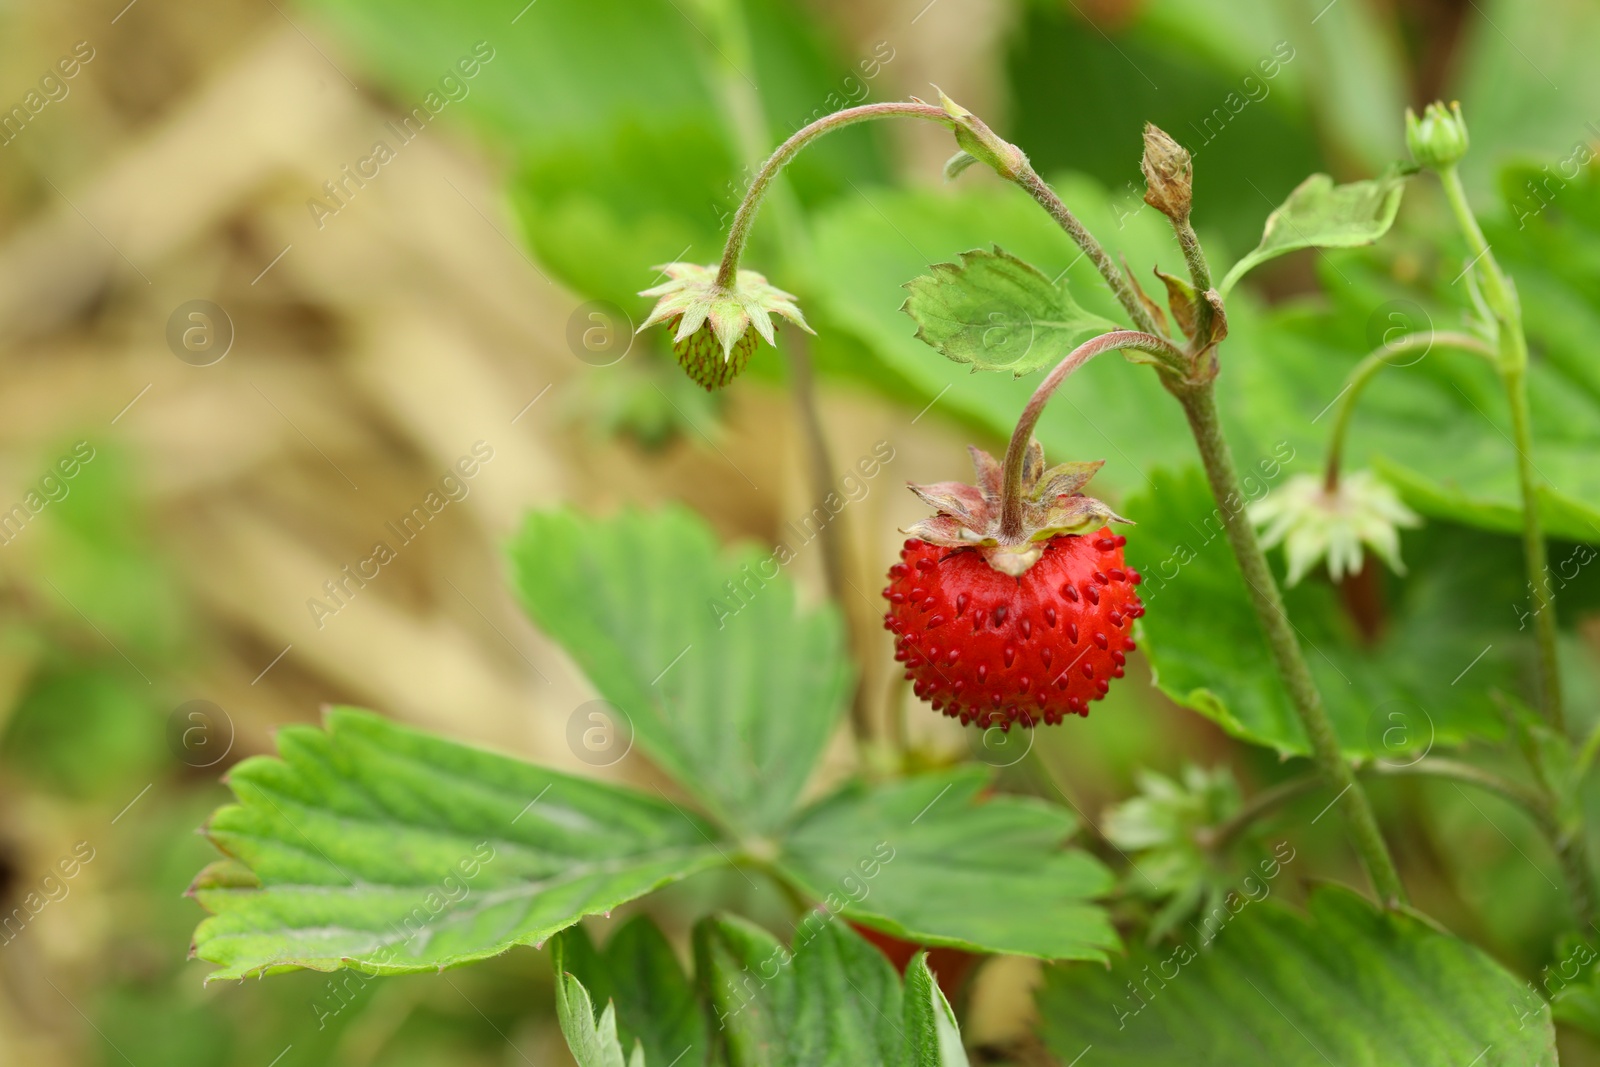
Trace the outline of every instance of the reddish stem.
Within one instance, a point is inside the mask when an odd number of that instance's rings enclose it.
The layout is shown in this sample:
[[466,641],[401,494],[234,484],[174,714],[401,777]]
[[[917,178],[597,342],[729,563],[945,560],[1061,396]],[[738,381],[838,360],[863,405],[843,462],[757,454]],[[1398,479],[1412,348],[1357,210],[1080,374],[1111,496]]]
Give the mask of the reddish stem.
[[1051,396],[1070,375],[1098,354],[1119,349],[1136,349],[1181,362],[1182,354],[1169,342],[1152,334],[1137,331],[1123,330],[1103,334],[1080,345],[1065,357],[1040,384],[1024,409],[1010,439],[1003,463],[1002,508],[999,538],[1004,544],[1018,544],[1024,539],[1023,523],[1022,476],[1024,459],[1035,428]]

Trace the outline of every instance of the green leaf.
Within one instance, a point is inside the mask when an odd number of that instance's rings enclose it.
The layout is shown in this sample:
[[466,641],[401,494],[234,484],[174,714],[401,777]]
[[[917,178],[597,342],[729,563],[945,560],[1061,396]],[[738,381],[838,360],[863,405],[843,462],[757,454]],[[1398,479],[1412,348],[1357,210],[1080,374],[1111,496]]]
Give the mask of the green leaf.
[[1549,1006],[1482,951],[1443,932],[1414,911],[1380,911],[1349,890],[1329,885],[1313,892],[1305,917],[1274,900],[1253,901],[1235,893],[1241,904],[1224,908],[1226,923],[1175,945],[1139,951],[1110,969],[1065,966],[1051,970],[1039,1003],[1044,1040],[1062,1064],[1093,1048],[1092,1063],[1109,1067],[1175,1063],[1206,1067],[1325,1067],[1329,1064],[1406,1064],[1412,1067],[1520,1067],[1557,1064]]
[[[1405,763],[1429,743],[1449,744],[1502,734],[1503,720],[1487,693],[1496,687],[1514,692],[1519,682],[1517,649],[1528,647],[1528,631],[1519,632],[1512,606],[1522,601],[1520,556],[1514,542],[1436,525],[1407,535],[1402,556],[1413,562],[1410,577],[1399,588],[1384,592],[1388,602],[1384,633],[1373,645],[1362,644],[1330,584],[1311,579],[1286,592],[1287,605],[1342,747],[1351,756],[1378,756]],[[1125,551],[1144,577],[1141,592],[1147,611],[1140,621],[1140,647],[1149,658],[1159,687],[1172,699],[1211,718],[1234,736],[1287,753],[1307,754],[1309,745],[1282,682],[1268,666],[1272,658],[1222,527],[1222,517],[1200,473],[1190,467],[1181,474],[1157,471],[1147,492],[1127,502],[1125,511],[1140,524]],[[1245,488],[1257,499],[1288,478],[1286,465],[1275,460],[1252,471]],[[1452,685],[1470,666],[1469,685]]]
[[715,1015],[729,1067],[901,1067],[965,1067],[967,1061],[950,1011],[920,956],[910,967],[905,991],[884,954],[841,922],[825,920],[819,928],[802,923],[791,951],[765,931],[739,918],[704,919],[695,929],[696,968]]
[[[808,290],[814,294],[819,362],[838,347],[834,365],[879,389],[913,413],[928,406],[928,417],[956,420],[1002,442],[1008,437],[1031,389],[1004,374],[971,374],[968,367],[932,356],[899,308],[905,298],[904,282],[926,271],[926,265],[996,241],[1052,277],[1061,275],[1090,313],[1118,322],[1123,314],[1090,263],[1030,199],[1008,185],[974,182],[946,190],[864,188],[820,214],[809,253]],[[1047,409],[1035,435],[1057,460],[1102,458],[1108,461],[1095,483],[1108,493],[1144,484],[1142,469],[1193,449],[1186,426],[1155,373],[1109,358],[1095,360],[1078,372]],[[1059,194],[1094,232],[1114,233],[1131,262],[1183,270],[1167,221],[1153,210],[1129,215],[1092,182],[1069,175],[1054,182]]]
[[994,251],[974,250],[962,253],[960,263],[934,263],[930,273],[905,284],[910,294],[901,308],[918,323],[916,336],[955,362],[970,364],[973,370],[1009,371],[1017,378],[1059,361],[1074,349],[1079,340],[1117,325],[1083,310],[1064,286],[1055,284],[1038,269],[995,246]]
[[1119,943],[1103,909],[1092,902],[1113,884],[1109,872],[1089,854],[1064,847],[1077,828],[1076,819],[1063,809],[1036,799],[1011,796],[979,797],[990,781],[985,768],[967,767],[897,781],[872,788],[858,786],[831,797],[804,813],[784,840],[779,865],[829,910],[886,933],[927,945],[1055,959],[1103,960]]
[[1561,939],[1557,953],[1558,959],[1544,970],[1544,981],[1547,989],[1553,989],[1551,1008],[1554,1019],[1600,1039],[1600,979],[1593,965],[1597,957],[1595,950],[1580,937],[1569,933]]
[[1260,244],[1231,268],[1218,289],[1225,296],[1243,275],[1261,263],[1291,251],[1311,247],[1353,247],[1373,243],[1391,227],[1398,210],[1408,172],[1397,164],[1380,178],[1337,185],[1327,174],[1314,174],[1301,183],[1268,217]]
[[617,1031],[615,1005],[609,1002],[597,1021],[589,993],[579,980],[565,970],[560,939],[552,952],[557,974],[555,985],[558,1022],[578,1067],[646,1067],[648,1062],[641,1046],[635,1045],[632,1057],[625,1061],[621,1042]]
[[639,914],[611,935],[602,952],[597,952],[582,924],[560,933],[554,943],[560,955],[556,961],[557,974],[568,973],[581,982],[597,1001],[609,1001],[615,1006],[618,1037],[623,1048],[640,1043],[646,1064],[703,1064],[708,1043],[705,1014],[693,986],[664,935],[648,917]]
[[723,553],[703,520],[685,509],[673,508],[654,513],[627,512],[601,521],[563,511],[532,514],[510,548],[516,586],[533,619],[566,649],[604,696],[630,723],[642,748],[728,825],[759,834],[772,831],[789,815],[838,720],[851,678],[841,622],[834,608],[800,609],[792,583],[780,567],[807,546],[798,539],[774,552],[747,546]]
[[666,803],[625,789],[559,774],[512,758],[452,743],[351,708],[329,710],[325,728],[290,726],[277,733],[280,758],[252,757],[232,768],[227,779],[239,802],[216,811],[205,832],[228,858],[202,871],[191,891],[211,914],[195,932],[194,955],[220,966],[211,978],[236,978],[296,967],[330,971],[349,964],[376,975],[440,969],[485,958],[521,944],[537,944],[586,915],[601,913],[722,861],[711,825]]
[[924,951],[917,954],[906,969],[904,994],[906,1031],[910,1064],[932,1067],[969,1067],[955,1015],[928,966],[928,954]]
[[[907,967],[904,992],[887,957],[845,924],[824,916],[821,923],[801,922],[790,948],[757,926],[738,918],[706,918],[696,926],[693,936],[697,975],[692,987],[662,933],[642,915],[617,932],[600,954],[580,926],[564,931],[555,942],[558,1011],[565,1035],[581,1067],[621,1067],[622,1048],[635,1047],[627,1067],[699,1067],[709,1062],[734,1067],[968,1067],[955,1017],[927,966],[925,954],[919,954]],[[608,1002],[597,1021],[594,1004]],[[643,1035],[636,1046],[629,1034]]]

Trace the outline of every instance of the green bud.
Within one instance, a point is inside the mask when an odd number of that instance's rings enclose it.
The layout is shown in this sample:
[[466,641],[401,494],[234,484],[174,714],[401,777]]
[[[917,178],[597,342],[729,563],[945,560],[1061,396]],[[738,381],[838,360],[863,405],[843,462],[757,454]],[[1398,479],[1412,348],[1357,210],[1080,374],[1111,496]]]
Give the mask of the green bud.
[[1453,102],[1448,111],[1440,101],[1427,106],[1420,121],[1411,108],[1406,111],[1406,141],[1411,154],[1417,165],[1440,171],[1455,165],[1465,154],[1469,146],[1469,137],[1461,112],[1459,102]]
[[[1028,170],[1028,159],[1021,149],[999,137],[977,116],[952,100],[940,89],[939,102],[950,119],[957,143],[962,152],[990,166],[1003,178],[1014,181]],[[947,163],[946,177],[953,177],[950,168],[953,163],[957,174],[970,163],[960,162],[960,154]]]

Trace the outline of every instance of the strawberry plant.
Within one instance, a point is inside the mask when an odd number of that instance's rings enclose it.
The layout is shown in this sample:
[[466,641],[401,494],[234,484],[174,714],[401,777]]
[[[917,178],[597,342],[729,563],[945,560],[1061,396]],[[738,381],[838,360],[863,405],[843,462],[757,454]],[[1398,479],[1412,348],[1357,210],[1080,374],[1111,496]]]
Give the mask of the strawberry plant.
[[[754,171],[730,219],[720,261],[662,263],[640,332],[669,348],[688,380],[710,392],[734,389],[771,348],[789,361],[817,486],[831,485],[801,295],[879,347],[907,382],[957,366],[983,382],[966,415],[1007,441],[999,458],[974,445],[975,478],[909,486],[929,514],[907,528],[898,560],[884,559],[883,623],[916,703],[984,737],[1070,732],[1133,673],[1236,739],[1310,768],[1245,796],[1226,767],[1151,774],[1100,823],[975,761],[932,760],[855,714],[853,772],[843,780],[821,768],[860,697],[861,668],[841,604],[858,595],[828,538],[830,599],[808,603],[769,547],[720,544],[705,519],[686,509],[532,512],[509,546],[513,588],[536,626],[564,649],[601,698],[592,727],[650,763],[647,787],[570,775],[340,708],[229,772],[235,799],[205,826],[223,857],[198,875],[194,954],[234,980],[299,968],[376,976],[449,969],[528,945],[550,954],[561,1031],[580,1066],[968,1064],[959,980],[972,956],[1044,960],[1036,1038],[982,1054],[1013,1062],[1555,1064],[1554,1019],[1596,1031],[1593,979],[1539,990],[1413,901],[1369,783],[1428,778],[1516,805],[1544,838],[1564,877],[1563,952],[1574,957],[1598,915],[1583,786],[1600,741],[1569,726],[1550,539],[1600,537],[1593,506],[1546,483],[1530,393],[1532,315],[1469,204],[1457,169],[1470,144],[1459,106],[1405,117],[1410,159],[1364,181],[1309,177],[1266,217],[1258,245],[1218,273],[1193,225],[1205,212],[1190,151],[1158,127],[1144,128],[1142,199],[1165,227],[1157,263],[1115,258],[1021,148],[941,92],[938,102],[867,103],[826,114],[793,132]],[[1304,357],[1337,323],[1273,324],[1236,287],[1256,267],[1297,250],[1366,248],[1389,234],[1409,184],[1437,181],[1465,253],[1457,280],[1429,298],[1453,301],[1460,330],[1387,331],[1359,362]],[[881,302],[846,232],[881,224],[840,212],[805,242],[782,175],[828,136],[863,123],[904,119],[940,126],[953,137],[946,178],[986,169],[1014,188],[954,204],[909,193],[877,213],[915,251],[918,226],[968,245],[956,261],[916,264],[897,304]],[[1087,366],[1128,377],[1138,442],[1163,467],[1112,506],[1086,492],[1106,457],[1058,453],[1042,421],[1050,404],[1069,403]],[[1363,421],[1390,375],[1436,349],[1471,369],[1438,371],[1481,415],[1468,456],[1417,455],[1418,429]],[[1325,427],[1282,429],[1281,411],[1231,426],[1247,401],[1231,356],[1240,335],[1281,343],[1281,362],[1242,368],[1267,405],[1331,384]],[[1366,881],[1316,886],[1297,907],[1274,889],[1313,876],[1294,838],[1324,818],[1340,827]],[[680,882],[721,877],[737,888],[674,941],[637,903]],[[1442,665],[1481,640],[1494,655],[1461,690]],[[779,237],[766,276],[743,266],[753,232],[768,219]],[[737,79],[727,79],[746,148],[768,139]],[[1425,738],[1384,709],[1420,699],[1439,708]],[[1319,800],[1305,827],[1265,831],[1300,796]],[[1519,534],[1519,552],[1485,544],[1469,527]],[[1516,629],[1482,602],[1526,598]],[[1319,473],[1288,473],[1297,455],[1313,456]],[[1505,254],[1537,259],[1530,245],[1508,238]],[[1430,751],[1476,743],[1472,760]]]

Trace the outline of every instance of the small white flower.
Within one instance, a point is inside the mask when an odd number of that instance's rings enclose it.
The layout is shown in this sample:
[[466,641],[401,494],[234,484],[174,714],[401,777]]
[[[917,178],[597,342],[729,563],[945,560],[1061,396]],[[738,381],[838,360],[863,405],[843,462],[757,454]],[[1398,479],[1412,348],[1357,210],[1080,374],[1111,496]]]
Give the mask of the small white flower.
[[1365,545],[1397,573],[1406,573],[1400,557],[1398,529],[1419,527],[1421,519],[1402,503],[1395,491],[1367,470],[1342,475],[1336,489],[1329,493],[1321,476],[1298,475],[1276,492],[1249,507],[1249,518],[1260,529],[1262,546],[1269,549],[1283,543],[1288,567],[1287,585],[1295,585],[1325,556],[1331,579],[1337,581],[1362,569]]

